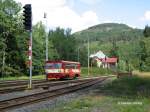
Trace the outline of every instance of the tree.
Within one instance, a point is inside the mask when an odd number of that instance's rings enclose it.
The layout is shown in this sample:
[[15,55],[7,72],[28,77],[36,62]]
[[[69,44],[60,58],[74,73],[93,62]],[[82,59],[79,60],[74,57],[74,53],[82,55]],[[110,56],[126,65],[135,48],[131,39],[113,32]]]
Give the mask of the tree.
[[18,74],[21,72],[25,71],[25,66],[24,54],[24,50],[19,49],[21,48],[20,46],[24,45],[25,41],[24,43],[17,43],[21,40],[20,35],[22,35],[21,37],[24,37],[24,31],[22,26],[22,22],[20,21],[20,17],[19,12],[21,9],[21,5],[16,3],[15,1],[11,0],[4,0],[0,1],[0,37],[1,42],[0,43],[0,56],[2,61],[0,61],[0,74],[3,75],[13,75]]
[[112,47],[109,54],[110,54],[110,57],[117,57],[118,59],[119,55],[118,52],[118,48],[116,44],[116,41],[113,40],[112,43]]
[[142,71],[146,70],[145,69],[145,63],[147,55],[146,51],[145,42],[142,40],[141,39],[139,43],[140,47],[139,58],[140,59],[139,63],[140,61],[139,65],[139,69]]
[[44,40],[46,33],[45,35],[44,25],[43,27],[41,22],[39,23],[38,23],[34,26],[33,27],[32,31],[33,29],[32,36],[33,34],[32,45],[32,54],[33,58],[32,56],[33,74],[35,75],[36,73],[36,75],[40,74],[41,71],[42,73],[42,67],[44,63],[45,59],[44,54],[45,50],[44,52],[45,48],[44,50],[45,47],[44,46],[45,42],[44,44],[45,41]]
[[71,35],[71,30],[69,29],[65,30],[58,27],[59,28],[55,28],[57,29],[55,30],[50,31],[49,36],[50,39],[53,43],[54,47],[56,50],[59,56],[59,59],[62,60],[70,60],[75,61],[76,59],[76,42],[75,38]]
[[88,57],[87,53],[88,55],[87,51],[87,47],[85,46],[81,46],[79,49],[79,61],[81,64],[81,66],[87,66],[88,64]]
[[146,25],[144,30],[143,33],[145,37],[150,37],[150,27],[147,25]]

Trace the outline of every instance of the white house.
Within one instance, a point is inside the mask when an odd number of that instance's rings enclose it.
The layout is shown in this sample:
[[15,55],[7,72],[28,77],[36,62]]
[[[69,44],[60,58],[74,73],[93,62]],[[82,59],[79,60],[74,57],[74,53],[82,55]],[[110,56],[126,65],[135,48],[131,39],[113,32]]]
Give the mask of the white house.
[[89,57],[92,58],[96,57],[100,59],[102,59],[106,57],[107,57],[103,52],[99,50],[98,52],[90,55]]
[[101,51],[98,51],[98,52],[90,55],[89,57],[97,61],[97,66],[100,67],[102,66],[102,61],[100,60],[108,57]]
[[117,63],[118,59],[116,57],[112,57],[110,58],[105,55],[102,51],[98,51],[97,53],[89,55],[91,56],[89,57],[93,60],[92,61],[91,63],[95,63],[96,61],[97,67],[99,67],[100,69],[100,67],[104,68],[108,68],[115,69],[117,67]]

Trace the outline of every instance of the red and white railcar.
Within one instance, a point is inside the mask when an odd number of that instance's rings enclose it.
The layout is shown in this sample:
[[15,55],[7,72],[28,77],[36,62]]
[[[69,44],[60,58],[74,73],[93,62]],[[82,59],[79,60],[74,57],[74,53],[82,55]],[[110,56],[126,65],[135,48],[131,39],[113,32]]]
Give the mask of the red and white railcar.
[[62,61],[47,61],[45,66],[45,70],[47,78],[48,79],[54,79],[52,78],[58,79],[71,78],[75,78],[80,76],[80,63],[78,62],[69,61],[65,61],[61,60]]

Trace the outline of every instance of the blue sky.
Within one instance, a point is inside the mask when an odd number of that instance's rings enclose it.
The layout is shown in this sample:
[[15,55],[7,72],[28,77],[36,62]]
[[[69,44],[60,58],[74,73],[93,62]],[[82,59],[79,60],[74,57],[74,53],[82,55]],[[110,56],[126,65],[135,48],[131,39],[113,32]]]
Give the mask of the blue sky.
[[150,0],[17,0],[15,1],[20,2],[24,5],[26,3],[31,3],[33,8],[33,23],[35,24],[39,21],[43,21],[44,24],[45,20],[43,18],[43,13],[46,12],[47,14],[47,24],[48,28],[54,28],[58,26],[65,28],[69,27],[72,28],[73,32],[79,31],[87,28],[88,27],[98,24],[105,23],[109,22],[122,23],[126,24],[132,27],[140,28],[144,28],[148,23],[150,26]]
[[131,26],[141,28],[145,28],[143,27],[147,24],[150,24],[150,20],[144,20],[144,13],[145,15],[146,11],[150,11],[150,0],[90,0],[88,1],[93,1],[93,5],[92,3],[90,4],[86,3],[86,0],[74,0],[74,4],[73,7],[70,3],[70,7],[72,7],[72,9],[77,11],[78,13],[82,13],[87,10],[91,10],[95,12],[96,12],[97,15],[101,24],[101,22],[113,21],[111,22],[125,23]]

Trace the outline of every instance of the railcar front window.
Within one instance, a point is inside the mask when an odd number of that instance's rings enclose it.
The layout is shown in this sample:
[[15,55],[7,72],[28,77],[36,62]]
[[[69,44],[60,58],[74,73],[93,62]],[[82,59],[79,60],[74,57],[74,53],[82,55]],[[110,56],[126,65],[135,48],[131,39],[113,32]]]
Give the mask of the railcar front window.
[[47,69],[60,69],[62,66],[62,64],[60,63],[47,63],[45,67]]
[[77,67],[77,65],[73,64],[66,64],[65,67],[67,69],[71,69],[69,68],[76,69]]

